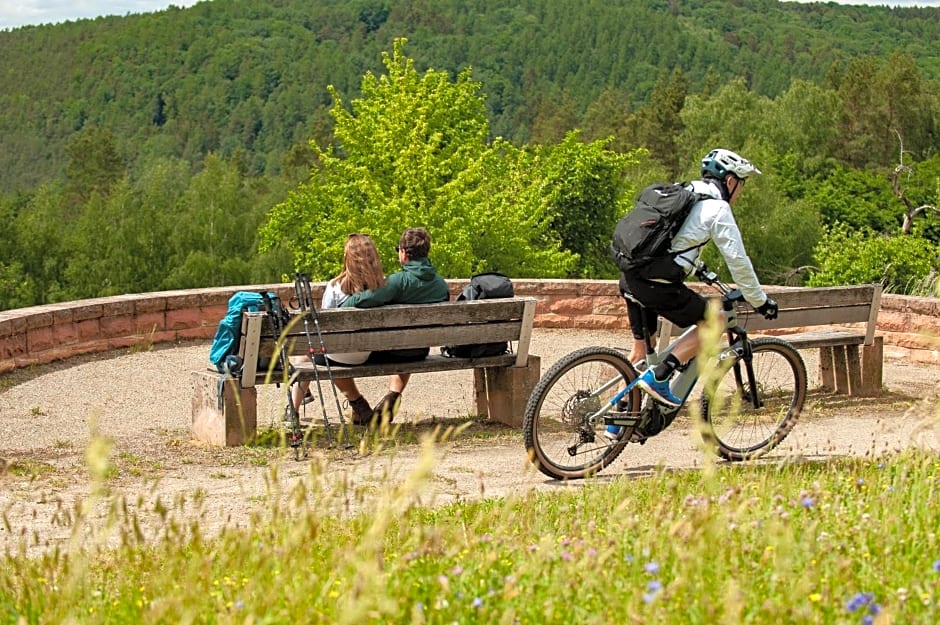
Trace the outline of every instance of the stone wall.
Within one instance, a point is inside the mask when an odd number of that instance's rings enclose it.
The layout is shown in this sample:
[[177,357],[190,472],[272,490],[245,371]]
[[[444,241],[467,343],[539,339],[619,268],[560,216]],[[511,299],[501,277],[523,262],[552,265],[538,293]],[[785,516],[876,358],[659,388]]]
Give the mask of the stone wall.
[[[0,373],[89,353],[198,339],[209,340],[214,335],[219,319],[225,314],[229,297],[237,290],[268,290],[277,292],[285,302],[294,294],[291,284],[275,284],[172,291],[101,298],[46,305],[0,312]],[[628,330],[623,303],[619,296],[616,282],[607,280],[532,280],[516,279],[514,283],[517,295],[535,297],[538,301],[535,326],[549,328]],[[879,313],[878,332],[885,337],[885,357],[940,365],[940,299],[885,295]],[[456,297],[467,281],[450,281],[451,291]],[[323,284],[314,284],[313,289],[314,300],[319,301]],[[784,287],[769,287],[771,293]]]

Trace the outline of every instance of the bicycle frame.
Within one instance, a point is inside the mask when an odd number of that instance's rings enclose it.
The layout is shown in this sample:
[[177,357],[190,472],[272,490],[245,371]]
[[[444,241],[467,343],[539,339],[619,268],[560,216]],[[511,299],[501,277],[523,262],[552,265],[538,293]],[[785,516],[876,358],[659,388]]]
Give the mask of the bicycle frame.
[[[729,346],[719,355],[719,362],[733,354],[735,360],[732,365],[736,384],[739,389],[750,388],[755,390],[748,394],[755,409],[761,407],[763,403],[757,393],[750,343],[746,329],[738,325],[735,303],[744,299],[741,293],[720,281],[715,273],[707,270],[703,265],[698,265],[695,272],[704,282],[717,288],[722,293],[722,311],[725,316],[726,334]],[[636,378],[615,395],[596,412],[587,418],[589,425],[637,426],[649,409],[645,408],[631,412],[629,418],[615,411],[616,406],[635,388],[639,374],[634,367]],[[681,410],[698,380],[697,357],[693,357],[682,367],[670,384],[672,393],[683,400],[679,407],[673,407],[653,404],[663,417],[668,417]],[[680,341],[696,330],[696,325],[688,328],[660,352],[649,351],[646,361],[648,368],[657,365],[669,355]],[[594,391],[592,395],[599,396],[620,383],[620,378],[614,378]],[[743,361],[744,367],[743,373],[740,366]],[[646,344],[651,347],[649,337]],[[646,397],[645,402],[651,401]]]

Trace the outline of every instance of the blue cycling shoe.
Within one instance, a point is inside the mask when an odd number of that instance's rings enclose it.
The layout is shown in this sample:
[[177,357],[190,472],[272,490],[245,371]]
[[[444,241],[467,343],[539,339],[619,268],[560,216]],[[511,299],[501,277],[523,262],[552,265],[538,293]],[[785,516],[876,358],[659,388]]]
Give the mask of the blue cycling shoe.
[[661,381],[655,378],[654,369],[647,369],[637,381],[637,386],[657,401],[668,406],[677,407],[682,404],[682,400],[673,394],[669,386],[669,379]]

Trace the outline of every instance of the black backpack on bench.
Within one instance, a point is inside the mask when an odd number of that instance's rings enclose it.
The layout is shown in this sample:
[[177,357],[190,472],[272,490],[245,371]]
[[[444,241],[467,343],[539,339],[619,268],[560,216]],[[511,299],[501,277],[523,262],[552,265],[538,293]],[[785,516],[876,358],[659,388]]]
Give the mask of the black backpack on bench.
[[[511,280],[505,275],[493,272],[474,275],[457,299],[458,301],[507,298],[515,296]],[[509,353],[510,349],[509,343],[505,341],[476,344],[441,346],[441,352],[444,356],[458,358],[479,358]]]

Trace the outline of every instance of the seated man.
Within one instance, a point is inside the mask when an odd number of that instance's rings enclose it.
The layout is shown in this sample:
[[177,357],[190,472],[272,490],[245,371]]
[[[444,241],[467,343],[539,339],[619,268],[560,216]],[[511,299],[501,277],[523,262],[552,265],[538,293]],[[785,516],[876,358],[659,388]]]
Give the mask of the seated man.
[[[383,286],[353,294],[343,302],[342,307],[370,308],[390,304],[421,304],[443,302],[449,300],[449,289],[444,279],[440,277],[428,257],[431,241],[429,233],[423,228],[409,228],[401,235],[397,249],[402,269],[388,276]],[[399,410],[402,394],[411,374],[397,374],[390,376],[389,391],[371,413],[371,422],[387,419],[390,423]],[[410,362],[427,358],[430,348],[379,351],[371,354],[366,363]],[[343,389],[347,397],[359,395],[358,399],[350,399],[350,404],[353,408],[354,422],[358,425],[369,424],[355,416],[362,414],[368,403],[355,388],[355,381],[350,378],[351,388]]]

